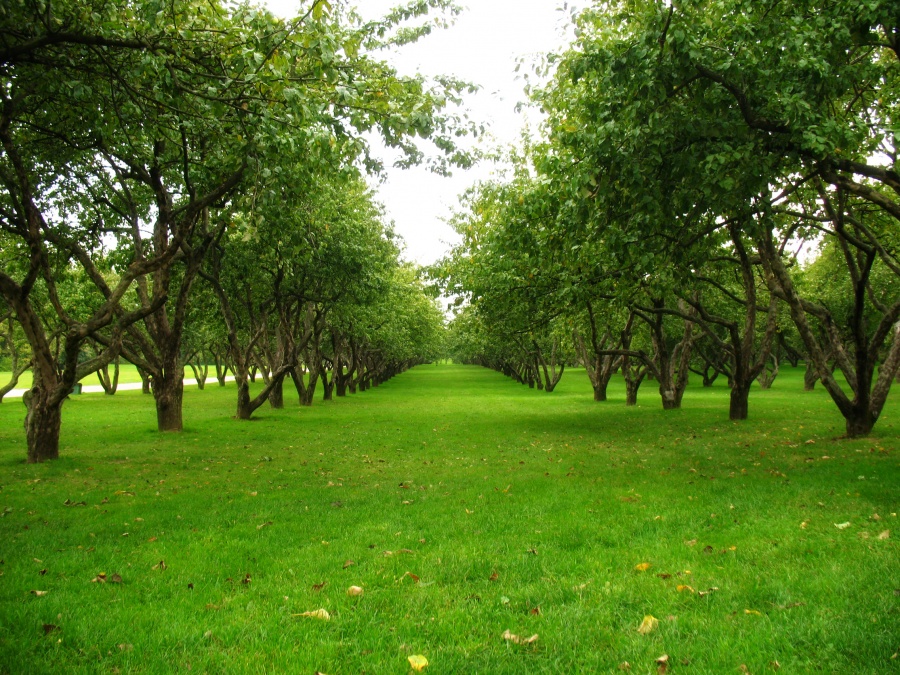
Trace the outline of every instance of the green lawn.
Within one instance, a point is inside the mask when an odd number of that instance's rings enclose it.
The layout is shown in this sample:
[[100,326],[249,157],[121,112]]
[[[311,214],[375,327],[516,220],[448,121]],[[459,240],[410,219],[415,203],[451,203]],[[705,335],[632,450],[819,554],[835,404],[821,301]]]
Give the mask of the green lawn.
[[[594,403],[583,371],[569,371],[553,395],[528,389],[486,369],[446,365],[419,367],[370,392],[301,410],[286,388],[286,410],[261,409],[255,422],[234,421],[234,385],[185,390],[185,433],[159,435],[152,398],[136,392],[74,397],[66,403],[60,461],[26,466],[21,404],[10,399],[0,410],[0,673],[28,672],[409,673],[412,654],[428,658],[427,673],[657,673],[656,658],[668,654],[669,673],[831,673],[900,673],[900,526],[900,398],[894,393],[871,439],[842,440],[843,422],[823,390],[803,393],[801,372],[782,372],[771,391],[753,390],[750,421],[727,421],[727,388],[690,388],[679,411],[662,412],[652,381],[642,388],[639,407],[626,409],[620,380],[613,381],[609,403]],[[522,645],[502,638],[506,631],[538,640]],[[648,614],[659,621],[646,636],[637,630]],[[297,615],[323,608],[330,621]],[[350,585],[363,587],[362,596],[347,596]]]
[[[120,365],[119,384],[141,382],[140,377],[134,365],[127,363]],[[17,390],[31,387],[32,377],[32,372],[29,370],[21,375],[16,386]],[[100,385],[100,381],[96,373],[82,379],[81,381],[83,385]],[[0,384],[6,384],[11,378],[11,373],[8,371],[0,371]],[[205,384],[216,383],[214,366],[210,366],[210,370],[207,380]],[[190,367],[185,367],[185,378],[194,378],[194,374]],[[113,374],[113,370],[111,366],[109,371],[111,378]]]

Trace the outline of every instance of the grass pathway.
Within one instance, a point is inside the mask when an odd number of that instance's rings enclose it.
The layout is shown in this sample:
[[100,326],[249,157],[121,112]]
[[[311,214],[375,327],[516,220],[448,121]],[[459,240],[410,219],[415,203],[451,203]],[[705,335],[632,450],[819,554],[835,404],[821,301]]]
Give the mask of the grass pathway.
[[[617,672],[658,672],[657,658],[667,654],[669,673],[809,672],[900,673],[900,605],[898,405],[894,395],[872,439],[840,441],[841,422],[824,392],[803,393],[800,372],[782,374],[771,391],[753,390],[750,421],[727,422],[727,389],[689,389],[681,411],[661,411],[656,394],[645,384],[639,406],[627,410],[620,381],[611,386],[611,402],[594,404],[584,372],[568,373],[555,394],[532,391],[487,370],[460,366],[421,366],[370,392],[305,409],[263,410],[256,422],[233,421],[234,385],[185,392],[185,433],[159,436],[151,399],[136,392],[75,397],[66,404],[60,461],[41,466],[25,466],[20,405],[0,405],[0,672],[193,672],[409,673],[408,656],[425,655],[430,673]],[[519,644],[501,637],[507,631],[536,642]],[[322,608],[329,621],[297,615]]]

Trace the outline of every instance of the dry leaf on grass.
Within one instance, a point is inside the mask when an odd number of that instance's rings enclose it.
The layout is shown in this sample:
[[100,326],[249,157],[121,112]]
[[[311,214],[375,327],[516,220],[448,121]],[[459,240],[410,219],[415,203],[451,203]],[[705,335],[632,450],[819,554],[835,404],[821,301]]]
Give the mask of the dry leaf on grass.
[[346,569],[356,564],[353,560],[347,559],[343,565],[343,569]]
[[657,667],[657,671],[659,675],[666,675],[668,668],[669,657],[667,654],[663,654],[655,660]]
[[761,616],[761,612],[757,610],[750,609],[746,609],[745,608],[744,613],[748,615],[752,615]]
[[419,672],[423,671],[425,667],[429,665],[428,661],[425,656],[419,655],[413,655],[408,657],[409,664],[414,671]]
[[524,645],[531,644],[538,640],[538,634],[535,634],[527,638],[524,638],[518,635],[511,633],[508,629],[500,636],[505,640],[520,645]]
[[30,593],[38,597],[44,596],[48,594],[49,592],[50,591],[36,590],[31,590]]
[[638,571],[646,571],[652,566],[651,563],[641,563],[637,565],[636,565],[634,569]]
[[647,635],[655,629],[658,624],[658,619],[657,619],[651,615],[646,615],[642,621],[638,629],[637,629],[639,633],[643,635]]
[[59,626],[52,624],[43,624],[42,627],[45,635],[49,635],[51,633],[55,631],[59,631],[60,630]]
[[153,566],[152,569],[155,570],[159,569],[161,571],[165,571],[167,568],[167,566],[163,559],[158,564]]
[[297,617],[305,617],[318,619],[326,621],[330,620],[330,614],[324,609],[316,609],[318,610],[309,611],[297,614],[292,614],[292,616]]
[[691,586],[687,585],[679,585],[675,588],[678,592],[687,591],[691,593],[694,593],[695,591]]
[[353,597],[357,596],[361,596],[364,592],[362,587],[356,586],[350,586],[347,590],[347,595]]
[[885,540],[889,539],[890,535],[890,531],[889,530],[885,530],[878,535],[877,539],[880,540]]
[[837,523],[833,525],[838,529],[841,530],[848,528],[852,524],[849,522],[845,522],[843,523],[837,524]]

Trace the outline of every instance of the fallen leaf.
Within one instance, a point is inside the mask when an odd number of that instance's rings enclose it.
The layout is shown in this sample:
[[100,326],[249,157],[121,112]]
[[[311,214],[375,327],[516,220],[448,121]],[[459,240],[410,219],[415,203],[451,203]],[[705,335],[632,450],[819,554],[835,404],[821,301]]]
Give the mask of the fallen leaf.
[[676,590],[679,592],[686,591],[684,590],[691,592],[689,593],[694,593],[695,591],[691,586],[687,585],[677,585]]
[[257,530],[260,530],[266,527],[273,525],[273,521],[268,521],[257,525]]
[[133,649],[133,645],[131,644],[122,643],[117,645],[118,649],[123,652],[128,651],[132,651]]
[[420,579],[420,577],[419,576],[407,571],[401,578],[401,579],[407,577],[411,578],[414,582],[415,583],[419,583]]
[[362,587],[356,586],[350,586],[347,590],[347,596],[361,596],[364,592]]
[[636,565],[634,569],[642,572],[647,570],[652,566],[651,563],[641,563],[637,565]]
[[93,583],[106,583],[107,579],[107,577],[106,573],[102,572],[101,572],[90,581]]
[[847,528],[850,527],[851,523],[849,522],[843,522],[845,523],[838,524],[834,524],[834,525],[837,529],[842,530]]
[[414,671],[419,672],[423,671],[425,667],[429,665],[428,661],[425,656],[419,655],[413,655],[408,657],[408,661],[410,665]]
[[147,540],[148,542],[152,542],[157,541],[157,537],[152,537]]
[[808,521],[804,521],[800,524],[800,528],[805,530],[808,524]]
[[769,664],[772,669],[776,671],[780,669],[781,665],[776,659]]
[[112,583],[122,583],[123,581],[122,577],[117,573],[114,573],[110,578],[109,576],[109,581]]
[[305,617],[314,618],[327,621],[330,620],[330,614],[324,609],[316,609],[318,610],[309,611],[297,614],[292,614],[292,616],[297,617]]
[[540,606],[533,607],[535,608],[530,609],[529,613],[532,615],[541,615],[541,611]]
[[249,585],[252,581],[251,575],[250,573],[246,573],[244,577],[241,582],[241,583],[245,585]]
[[758,610],[746,609],[745,608],[744,613],[748,615],[752,615],[761,616],[761,614]]
[[655,660],[658,670],[658,675],[666,675],[668,668],[669,657],[667,654],[663,654]]
[[52,632],[60,630],[59,626],[52,624],[43,624],[42,627],[45,635],[49,635]]
[[637,629],[639,633],[643,635],[647,635],[655,629],[658,624],[658,619],[657,619],[651,615],[646,615],[642,621],[638,629]]
[[161,571],[165,571],[167,568],[167,566],[163,559],[158,564],[153,566],[152,569],[155,570],[159,569]]
[[523,638],[515,634],[512,634],[508,629],[500,636],[505,640],[520,645],[524,645],[531,644],[538,640],[538,634],[535,634],[527,638]]
[[886,530],[882,532],[877,536],[878,541],[879,540],[885,540],[889,539],[890,535],[890,530]]
[[703,553],[710,554],[714,552],[714,551],[713,547],[708,545],[703,549]]
[[399,549],[395,552],[398,554],[409,554],[414,555],[414,551],[408,549],[402,548],[404,549]]
[[44,596],[48,594],[49,592],[50,591],[35,590],[31,590],[30,593],[38,597]]
[[702,597],[708,595],[709,595],[719,590],[718,587],[711,587],[705,591],[701,591],[697,594]]
[[327,582],[323,581],[323,582],[317,584],[313,584],[311,589],[317,592],[320,591],[324,588],[327,583]]
[[43,576],[47,574],[48,570],[47,569],[43,569],[39,571],[39,575]]
[[672,575],[668,573],[662,573],[655,575],[659,578],[663,579],[664,580],[669,579],[673,576]]
[[697,544],[697,539],[691,539],[693,540],[686,541],[684,542],[686,546],[691,547],[692,547]]
[[625,671],[629,671],[631,670],[631,666],[629,662],[626,661],[621,663],[618,666],[618,670]]
[[356,564],[353,560],[347,559],[343,565],[343,569],[346,569]]
[[499,578],[499,574],[495,571],[494,571],[489,578],[489,581],[497,581]]

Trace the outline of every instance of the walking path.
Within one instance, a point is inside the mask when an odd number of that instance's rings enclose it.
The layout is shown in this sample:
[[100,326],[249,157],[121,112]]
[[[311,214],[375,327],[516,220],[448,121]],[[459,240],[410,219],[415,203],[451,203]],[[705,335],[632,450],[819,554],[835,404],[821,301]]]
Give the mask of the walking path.
[[[141,382],[131,382],[127,383],[119,383],[117,387],[117,391],[122,390],[136,390],[142,387]],[[103,386],[99,385],[82,385],[82,393],[103,393]],[[21,398],[24,393],[27,389],[12,389],[5,397],[17,397]],[[183,382],[185,386],[197,385],[197,380],[193,378],[185,378]],[[226,381],[234,381],[234,376],[226,376]],[[216,381],[215,378],[211,378],[206,381]]]

